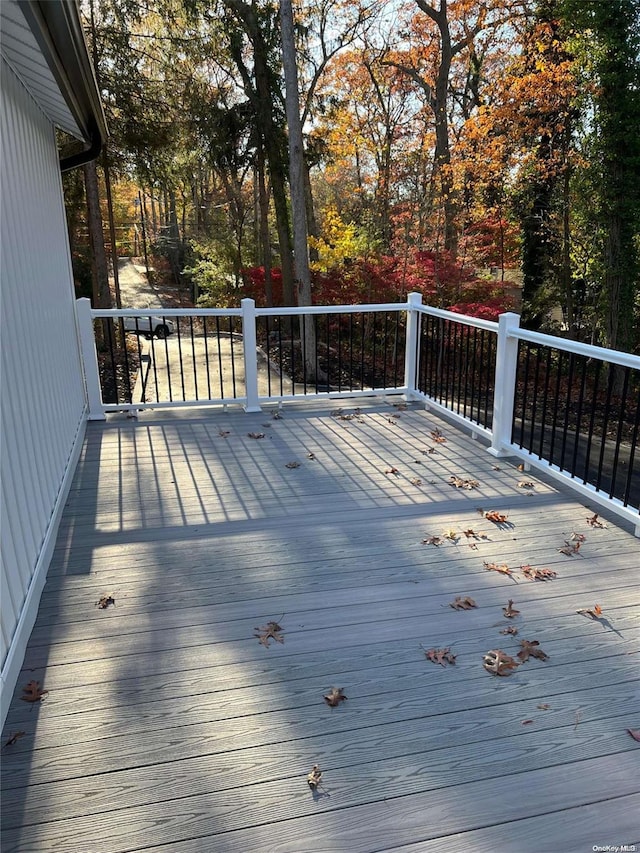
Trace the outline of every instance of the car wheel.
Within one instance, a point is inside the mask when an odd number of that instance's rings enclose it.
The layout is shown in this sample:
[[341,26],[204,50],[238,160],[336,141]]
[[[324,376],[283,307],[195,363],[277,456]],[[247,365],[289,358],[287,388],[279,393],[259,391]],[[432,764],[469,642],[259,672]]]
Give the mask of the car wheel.
[[162,324],[157,326],[155,330],[156,337],[160,339],[164,339],[167,338],[169,334],[169,330],[167,326]]

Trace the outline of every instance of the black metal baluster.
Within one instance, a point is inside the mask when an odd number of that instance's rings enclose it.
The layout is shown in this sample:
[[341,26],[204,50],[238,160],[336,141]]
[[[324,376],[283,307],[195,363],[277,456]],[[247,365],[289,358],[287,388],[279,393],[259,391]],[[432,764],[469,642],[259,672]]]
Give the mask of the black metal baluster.
[[[184,371],[182,347],[182,341],[180,329],[180,318],[176,318],[177,322],[177,336],[179,357],[180,375],[181,382],[182,396],[183,401],[186,400],[186,396],[184,376]],[[164,323],[164,316],[163,321]]]
[[538,458],[542,459],[544,455],[544,446],[547,422],[547,417],[551,374],[552,352],[551,348],[546,348],[545,381],[545,385],[542,414],[542,421],[540,431],[540,436]]
[[211,379],[208,344],[209,344],[207,329],[207,317],[204,315],[202,319],[203,323],[203,338],[206,370],[207,386],[207,391],[208,399],[212,400],[211,385]]
[[[216,329],[218,352],[219,381],[220,383],[220,395],[222,399],[225,399],[223,376],[223,366],[221,350],[221,340],[220,319],[217,315],[215,319],[216,325]],[[233,340],[231,337],[230,344],[231,352],[233,349]]]
[[289,315],[290,339],[290,349],[291,371],[292,395],[295,395],[295,384],[296,386],[295,377],[296,372],[295,355],[295,347],[294,324],[294,319],[293,315]]
[[365,347],[366,315],[362,312],[360,315],[361,332],[360,337],[360,390],[364,389],[365,381],[364,382],[365,370]]
[[372,342],[373,346],[372,351],[372,376],[371,385],[373,388],[377,387],[375,378],[376,376],[376,348],[377,326],[377,313],[373,312],[371,316],[372,320]]
[[472,331],[471,327],[465,326],[465,342],[464,365],[464,379],[463,402],[463,416],[466,420],[467,414],[468,404],[470,389],[470,370],[472,370],[470,354],[472,350],[470,346],[471,342]]
[[197,377],[197,363],[195,349],[195,342],[193,324],[193,318],[191,315],[189,319],[191,342],[192,354],[192,358],[194,377],[194,385],[195,399],[199,400]]
[[[95,322],[100,323],[103,327],[103,331],[106,330],[106,337],[108,342],[108,346],[110,354],[112,378],[115,394],[115,404],[120,403],[119,391],[118,384],[116,359],[115,355],[113,321],[110,319],[101,319]],[[101,392],[104,400],[104,386]],[[106,377],[106,375],[103,379],[103,384]],[[110,402],[108,399],[106,402]]]
[[602,431],[601,443],[597,473],[595,488],[598,492],[601,487],[605,450],[607,441],[607,431],[609,422],[609,418],[611,410],[611,399],[613,392],[615,377],[615,365],[609,363],[609,373],[607,387],[607,393]]
[[308,321],[312,321],[314,330],[314,346],[315,348],[314,357],[315,377],[314,375],[315,387],[315,393],[317,394],[319,390],[318,376],[319,366],[318,334],[318,327],[317,314],[309,315]]
[[382,386],[385,390],[387,386],[387,368],[389,352],[388,347],[389,342],[388,339],[388,329],[389,313],[385,311],[384,316],[383,339],[383,363]]
[[562,436],[560,462],[559,467],[561,471],[565,470],[564,465],[571,406],[572,402],[573,387],[574,362],[575,358],[574,353],[569,353],[569,361],[567,381],[567,392],[564,398],[565,414]]
[[271,371],[270,366],[271,362],[270,343],[270,338],[271,334],[269,320],[269,316],[265,316],[264,319],[265,336],[266,336],[265,346],[267,365],[266,363],[267,381],[267,388],[268,396],[271,397]]
[[563,351],[557,351],[558,355],[558,362],[555,389],[550,445],[549,460],[554,465],[554,461],[555,439],[557,426],[558,414],[558,409],[560,397],[560,390],[563,361]]
[[[235,360],[234,334],[233,325],[233,319],[230,315],[228,319],[231,362],[232,379],[233,399],[237,399],[236,371]],[[243,342],[243,348],[244,346],[244,340]],[[245,392],[246,394],[246,387]]]
[[338,355],[337,359],[338,369],[338,391],[341,392],[342,388],[342,314],[337,314],[337,347]]
[[330,335],[331,327],[330,320],[335,315],[329,314],[325,314],[326,330],[326,372],[327,392],[331,391],[331,372],[332,365],[331,346],[330,342],[331,340]]
[[[164,341],[165,360],[166,364],[167,374],[167,382],[169,394],[169,402],[173,402],[173,396],[171,378],[171,371],[169,354],[168,341],[168,336],[165,336]],[[179,319],[180,318],[176,317],[176,326],[179,335]]]
[[611,476],[611,484],[609,494],[609,499],[614,496],[619,460],[619,455],[622,439],[625,416],[627,394],[631,369],[627,367],[625,368],[622,392],[620,400],[619,417]]
[[[141,387],[142,391],[141,396],[141,402],[146,402],[146,391],[147,377],[146,373],[143,369],[142,354],[138,324],[138,317],[135,318],[136,328],[136,342],[138,358],[138,369],[141,380]],[[126,348],[126,334],[123,340]],[[151,341],[153,341],[153,334],[151,337]]]
[[119,321],[120,333],[123,349],[125,368],[125,380],[127,397],[125,401],[131,405],[133,401],[132,396],[130,369],[126,336],[124,328],[124,319],[120,316]]
[[535,359],[534,380],[531,417],[530,423],[529,438],[527,445],[528,452],[533,453],[533,449],[535,429],[537,414],[538,399],[540,375],[540,369],[541,351],[539,346],[535,345]]
[[154,337],[152,334],[150,341],[151,352],[151,356],[153,367],[154,382],[155,392],[155,396],[156,402],[160,402],[159,386],[158,379],[157,365],[156,361],[155,346]]
[[278,340],[278,352],[277,363],[279,367],[279,378],[280,396],[284,396],[284,356],[282,344],[282,321],[279,316],[276,320]]
[[[625,507],[628,506],[630,498],[632,479],[634,472],[634,466],[635,456],[640,427],[640,394],[638,394],[638,400],[636,409],[633,433],[631,438],[630,447],[630,454],[628,464],[628,469],[623,497],[623,503]],[[640,478],[640,472],[636,475]]]
[[595,363],[595,372],[593,389],[592,394],[592,406],[587,441],[587,445],[585,457],[585,465],[584,470],[583,483],[587,484],[589,476],[590,462],[593,434],[594,435],[595,420],[597,408],[597,402],[600,380],[601,370],[603,362],[598,359]]
[[516,412],[519,405],[521,409],[521,414],[519,436],[518,444],[520,448],[524,448],[524,437],[526,416],[528,399],[529,373],[531,344],[528,342],[518,341],[518,365],[522,364],[521,355],[521,347],[525,347],[523,390],[522,397],[518,404],[517,383],[516,386],[514,412],[514,431],[515,429]]
[[353,346],[353,322],[354,314],[350,312],[349,317],[350,322],[349,335],[349,369],[350,387],[350,391],[353,391]]
[[586,360],[583,356],[580,362],[582,367],[581,374],[579,395],[578,396],[576,418],[576,438],[571,463],[571,478],[574,479],[577,471],[577,460],[580,444],[582,440],[582,433],[581,429],[586,378]]

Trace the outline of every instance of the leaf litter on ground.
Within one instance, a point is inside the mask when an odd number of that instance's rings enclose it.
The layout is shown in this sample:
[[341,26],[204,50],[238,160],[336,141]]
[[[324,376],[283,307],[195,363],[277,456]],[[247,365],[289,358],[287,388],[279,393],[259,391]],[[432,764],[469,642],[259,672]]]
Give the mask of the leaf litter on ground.
[[586,608],[578,609],[575,613],[582,615],[587,616],[593,619],[599,619],[602,615],[603,611],[600,605],[595,604],[593,608],[588,609]]
[[546,568],[535,568],[532,566],[527,564],[520,567],[523,574],[527,579],[545,581],[550,580],[556,577],[557,573],[553,570]]
[[483,657],[483,665],[486,670],[491,673],[500,676],[507,676],[511,674],[513,670],[519,666],[519,662],[498,648],[485,653]]
[[349,698],[344,693],[344,688],[340,688],[332,687],[327,694],[322,697],[329,707],[335,707],[339,706],[341,702],[345,701]]
[[468,490],[471,490],[479,487],[480,483],[474,479],[464,479],[456,475],[451,475],[447,481],[451,485],[457,488]]
[[322,776],[322,772],[317,764],[314,764],[311,770],[307,776],[307,781],[309,786],[312,790],[316,790],[319,785],[321,781]]
[[264,626],[254,628],[255,633],[254,636],[259,639],[259,643],[268,648],[270,639],[283,645],[284,641],[284,637],[282,635],[283,629],[278,622],[271,620]]
[[524,640],[520,640],[521,649],[516,656],[524,663],[531,657],[544,661],[548,660],[548,656],[540,647],[540,643],[536,640],[532,641]]
[[431,648],[433,649],[425,649],[421,646],[426,658],[430,661],[445,667],[449,664],[454,665],[456,661],[456,655],[452,653],[450,647],[446,647],[441,649]]
[[38,701],[42,701],[44,697],[50,691],[41,689],[39,681],[31,680],[26,686],[22,688],[23,694],[20,698],[24,701],[33,703]]
[[100,609],[106,609],[111,605],[115,606],[115,598],[111,595],[107,595],[109,596],[104,596],[100,598],[98,602],[96,602],[96,606]]
[[450,607],[457,610],[467,610],[472,609],[477,607],[476,602],[471,598],[467,596],[463,597],[457,595],[453,602],[448,603]]
[[513,618],[519,615],[520,611],[514,608],[513,607],[513,600],[509,599],[506,607],[503,607],[503,615],[507,618]]

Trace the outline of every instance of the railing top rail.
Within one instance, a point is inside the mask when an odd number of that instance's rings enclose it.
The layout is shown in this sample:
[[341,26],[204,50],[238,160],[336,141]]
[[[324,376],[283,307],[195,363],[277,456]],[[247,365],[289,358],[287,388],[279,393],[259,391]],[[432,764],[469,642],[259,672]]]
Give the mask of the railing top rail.
[[201,309],[190,308],[182,309],[171,309],[159,307],[155,308],[152,307],[144,309],[91,309],[91,317],[96,318],[145,317],[154,316],[158,316],[167,318],[172,317],[225,317],[234,316],[241,317],[243,313],[241,308],[211,309],[213,308]]
[[461,314],[443,309],[440,309],[426,305],[421,305],[417,307],[417,312],[426,314],[466,325],[484,329],[496,333],[498,332],[498,323],[467,315]]
[[509,336],[526,341],[588,357],[634,369],[640,370],[640,357],[633,354],[592,345],[540,333],[519,328],[510,331]]
[[324,305],[284,307],[276,308],[256,308],[256,316],[287,316],[304,314],[313,315],[376,312],[405,311],[409,307],[408,302],[402,303],[386,303],[343,305]]

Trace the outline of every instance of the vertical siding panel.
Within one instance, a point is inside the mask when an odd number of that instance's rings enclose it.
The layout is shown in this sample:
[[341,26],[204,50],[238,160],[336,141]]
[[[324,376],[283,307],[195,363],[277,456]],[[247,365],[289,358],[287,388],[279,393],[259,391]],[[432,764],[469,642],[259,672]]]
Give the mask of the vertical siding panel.
[[2,109],[0,117],[3,156],[1,162],[3,196],[1,278],[2,345],[0,354],[3,392],[0,397],[2,436],[0,525],[2,529],[0,580],[2,628],[0,635],[1,662],[3,667],[25,604],[80,427],[85,418],[85,401],[75,324],[73,284],[54,130],[6,61],[1,60]]

